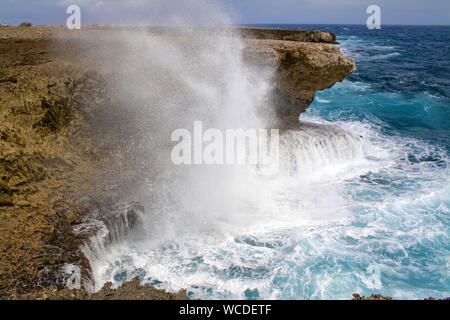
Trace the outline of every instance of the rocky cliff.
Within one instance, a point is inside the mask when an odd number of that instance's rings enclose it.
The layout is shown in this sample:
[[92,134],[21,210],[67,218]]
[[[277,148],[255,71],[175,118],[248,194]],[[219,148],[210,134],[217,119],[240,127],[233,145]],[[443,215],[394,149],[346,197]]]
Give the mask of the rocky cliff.
[[305,42],[274,40],[247,40],[244,58],[250,63],[258,63],[258,65],[269,65],[274,66],[276,70],[273,81],[275,87],[272,94],[273,105],[275,106],[277,115],[280,120],[280,126],[296,126],[301,113],[305,111],[314,99],[315,92],[329,88],[356,70],[355,64],[353,60],[342,55],[339,49],[333,46],[334,36],[322,36],[329,42]]
[[[94,229],[74,231],[86,218],[88,212],[96,211],[99,219],[110,225],[121,223],[122,215],[104,217],[101,212],[113,212],[122,195],[114,186],[117,181],[126,184],[134,175],[129,169],[129,164],[140,160],[127,153],[124,144],[113,139],[117,134],[117,123],[125,119],[114,119],[114,113],[105,112],[106,105],[111,111],[117,102],[112,100],[109,90],[115,86],[108,83],[112,72],[105,51],[113,55],[116,50],[102,50],[115,47],[113,28],[93,27],[73,32],[59,27],[42,27],[20,28],[0,28],[0,242],[2,251],[0,257],[0,297],[40,294],[40,290],[51,288],[55,290],[64,289],[67,279],[66,269],[71,266],[80,267],[85,283],[92,282],[89,262],[81,250],[82,245],[88,243]],[[345,58],[335,46],[334,34],[323,32],[240,28],[233,33],[243,38],[245,62],[258,66],[274,68],[272,100],[281,126],[295,126],[299,116],[311,103],[317,90],[323,90],[342,80],[356,69],[353,60]],[[139,220],[138,207],[126,210],[126,221]],[[156,28],[148,31],[177,38],[177,32]],[[155,297],[177,298],[156,290]],[[77,296],[87,297],[83,292]]]

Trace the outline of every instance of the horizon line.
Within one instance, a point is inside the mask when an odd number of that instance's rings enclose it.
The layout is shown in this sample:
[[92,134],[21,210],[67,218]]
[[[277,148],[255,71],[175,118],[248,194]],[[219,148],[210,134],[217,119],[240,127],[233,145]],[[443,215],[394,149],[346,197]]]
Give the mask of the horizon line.
[[[346,26],[364,26],[367,24],[351,23],[272,23],[274,22],[268,23],[262,23],[233,23],[229,25],[234,26],[287,26],[310,25],[328,25],[341,26],[339,25]],[[93,25],[141,25],[164,26],[183,26],[181,25],[152,24],[132,23],[128,24],[106,23],[87,23],[86,26]],[[450,26],[450,24],[382,24],[381,26],[425,26]],[[40,23],[32,26],[60,26],[64,24],[56,24],[58,23],[50,24],[45,24]],[[16,25],[12,24],[4,23],[12,27],[20,26],[20,23]],[[24,21],[22,22],[28,22]]]

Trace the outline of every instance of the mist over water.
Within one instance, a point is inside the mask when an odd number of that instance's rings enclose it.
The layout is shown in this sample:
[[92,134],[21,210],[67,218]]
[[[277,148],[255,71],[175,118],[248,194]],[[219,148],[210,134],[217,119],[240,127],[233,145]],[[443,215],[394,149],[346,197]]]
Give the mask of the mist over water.
[[[190,29],[186,27],[186,37],[180,36],[175,40],[139,32],[125,32],[119,40],[125,49],[118,64],[117,95],[136,130],[128,149],[146,159],[137,169],[142,179],[133,195],[145,208],[143,234],[104,248],[100,233],[91,251],[86,248],[98,289],[108,280],[117,285],[138,275],[144,282],[172,291],[187,287],[190,297],[206,299],[223,298],[252,299],[349,299],[354,291],[363,294],[379,293],[400,298],[421,298],[432,295],[441,297],[449,294],[448,254],[449,172],[448,150],[440,142],[425,140],[424,136],[396,131],[371,105],[392,102],[382,89],[370,96],[364,93],[372,85],[363,72],[319,94],[312,106],[301,118],[299,129],[281,135],[280,172],[271,176],[260,176],[253,168],[244,166],[174,166],[170,159],[172,130],[179,128],[192,129],[194,120],[202,120],[205,126],[213,128],[264,128],[273,124],[272,114],[259,112],[267,109],[271,70],[255,70],[242,63],[242,42],[224,33],[198,38],[189,37]],[[351,55],[356,46],[363,58],[357,60],[364,68],[365,62],[398,59],[403,55],[390,44],[376,43],[380,48],[373,48],[370,38],[359,47],[362,35],[344,39],[341,49]],[[208,7],[202,14],[215,18],[213,24],[229,24],[230,20],[221,9]],[[377,54],[363,55],[367,47]],[[349,97],[361,104],[349,106]],[[189,24],[178,18],[180,25]],[[357,107],[366,111],[363,116]]]

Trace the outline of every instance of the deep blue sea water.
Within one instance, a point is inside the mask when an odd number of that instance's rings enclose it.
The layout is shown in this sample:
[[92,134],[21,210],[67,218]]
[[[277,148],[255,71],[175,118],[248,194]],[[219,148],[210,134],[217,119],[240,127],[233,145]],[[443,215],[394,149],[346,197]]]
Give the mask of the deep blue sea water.
[[[273,27],[326,30],[336,33],[342,53],[356,60],[357,71],[330,89],[319,92],[309,109],[299,117],[301,121],[320,125],[319,130],[292,137],[292,147],[298,158],[298,175],[285,175],[264,179],[240,176],[237,184],[233,184],[232,197],[223,196],[225,209],[232,200],[242,199],[239,215],[234,216],[232,212],[193,215],[188,218],[171,214],[171,208],[165,206],[160,212],[170,227],[165,229],[153,215],[149,223],[154,237],[142,245],[132,244],[118,246],[94,266],[98,283],[110,280],[118,284],[137,275],[146,282],[175,292],[183,286],[193,298],[284,299],[349,299],[354,291],[366,296],[376,292],[402,299],[418,299],[432,296],[440,298],[450,295],[450,27],[406,26],[382,26],[382,30],[368,30],[365,26],[345,25],[269,25]],[[175,225],[182,226],[173,231]]]
[[[364,126],[369,129],[371,137],[378,145],[386,147],[393,156],[393,165],[377,172],[369,172],[347,183],[346,194],[361,205],[352,208],[357,214],[353,224],[364,226],[375,224],[382,226],[372,240],[361,246],[354,238],[348,238],[349,248],[353,248],[355,261],[338,263],[344,269],[358,262],[359,254],[369,254],[367,263],[379,267],[378,285],[364,288],[362,292],[367,293],[375,291],[399,297],[412,297],[417,298],[433,295],[441,297],[450,295],[450,243],[449,239],[450,213],[450,173],[450,26],[382,26],[382,30],[368,30],[366,26],[322,25],[318,26],[294,26],[301,29],[316,29],[334,32],[342,52],[355,60],[357,67],[356,72],[330,89],[318,93],[314,102],[302,117]],[[368,221],[366,215],[376,215],[375,219]]]
[[[346,79],[343,84],[338,84],[330,90],[318,93],[316,101],[308,111],[309,115],[319,115],[329,120],[347,120],[356,119],[362,121],[383,121],[383,133],[413,137],[439,145],[450,150],[450,26],[384,26],[379,30],[369,30],[366,26],[346,25],[271,25],[271,27],[324,30],[336,33],[340,49],[345,55],[354,59],[357,65],[357,71]],[[326,104],[320,103],[321,99],[329,100],[333,103]]]

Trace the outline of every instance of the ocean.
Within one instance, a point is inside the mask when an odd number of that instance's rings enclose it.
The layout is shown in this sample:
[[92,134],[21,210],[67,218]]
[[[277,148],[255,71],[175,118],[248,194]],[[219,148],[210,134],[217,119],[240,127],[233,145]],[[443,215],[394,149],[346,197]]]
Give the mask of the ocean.
[[[349,299],[354,292],[364,295],[376,293],[402,299],[419,299],[431,296],[439,298],[450,296],[450,36],[450,26],[382,26],[382,30],[368,30],[365,26],[349,25],[266,25],[271,27],[324,30],[334,32],[342,52],[356,61],[357,71],[331,88],[317,93],[314,101],[299,121],[313,124],[318,129],[302,134],[294,133],[287,138],[296,157],[296,173],[282,174],[275,178],[240,177],[239,184],[233,185],[233,190],[242,201],[233,202],[240,215],[214,213],[210,216],[200,215],[187,220],[168,213],[171,208],[165,207],[166,218],[173,225],[183,225],[178,229],[161,231],[166,238],[159,236],[140,243],[119,244],[93,265],[95,277],[99,284],[110,281],[117,285],[136,276],[145,282],[172,291],[185,287],[192,298],[212,299]],[[149,222],[155,224],[157,220],[153,217]],[[166,236],[172,232],[177,236]],[[193,226],[192,220],[199,222]]]

